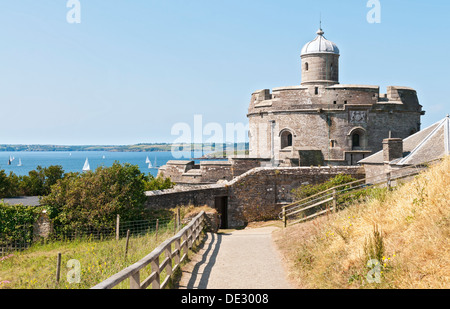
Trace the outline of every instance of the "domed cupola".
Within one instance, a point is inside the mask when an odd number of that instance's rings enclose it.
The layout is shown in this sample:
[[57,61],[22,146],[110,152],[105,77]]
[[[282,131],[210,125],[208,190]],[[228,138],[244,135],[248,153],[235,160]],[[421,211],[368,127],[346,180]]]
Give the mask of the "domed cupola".
[[317,32],[317,37],[313,40],[304,45],[301,51],[302,67],[302,85],[331,85],[339,83],[339,62],[340,52],[336,44],[330,41],[325,38],[323,30],[320,28]]
[[304,45],[304,46],[301,51],[301,55],[319,53],[328,53],[339,54],[339,50],[336,44],[326,39],[323,35],[324,33],[322,29],[319,29],[317,32],[318,36],[312,41],[311,41]]

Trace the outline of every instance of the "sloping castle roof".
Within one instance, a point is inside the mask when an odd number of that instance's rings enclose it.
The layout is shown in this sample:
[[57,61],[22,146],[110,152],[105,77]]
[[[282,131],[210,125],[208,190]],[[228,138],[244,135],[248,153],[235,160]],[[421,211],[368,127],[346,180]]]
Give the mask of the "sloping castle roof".
[[[389,162],[390,164],[401,165],[413,165],[431,161],[445,156],[450,154],[450,118],[448,114],[444,119],[414,134],[403,140],[403,148],[404,156]],[[383,151],[380,151],[358,162],[361,164],[383,164]]]

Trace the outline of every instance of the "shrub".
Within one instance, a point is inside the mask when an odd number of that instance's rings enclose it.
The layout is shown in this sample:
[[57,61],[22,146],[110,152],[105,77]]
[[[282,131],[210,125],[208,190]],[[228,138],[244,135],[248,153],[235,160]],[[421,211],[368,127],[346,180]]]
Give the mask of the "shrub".
[[33,225],[38,215],[43,209],[39,207],[28,207],[20,205],[8,205],[4,203],[0,203],[0,243],[6,243],[17,241],[24,242],[31,242],[33,237]]
[[314,185],[304,185],[296,189],[292,189],[293,196],[295,200],[301,200],[308,197],[318,193],[337,186],[352,182],[357,180],[349,175],[343,174],[339,174],[334,177],[323,183]]
[[50,194],[42,199],[42,205],[49,205],[49,216],[54,219],[56,232],[70,233],[81,228],[86,228],[99,230],[105,228],[113,228],[117,214],[121,215],[121,220],[130,221],[144,218],[146,213],[144,205],[146,198],[145,194],[146,178],[140,171],[138,167],[127,163],[122,165],[116,162],[110,167],[98,167],[95,172],[91,171],[82,174],[76,173],[69,173],[62,179],[58,180],[56,184],[52,186]]
[[64,172],[61,166],[57,165],[58,166],[50,166],[46,168],[39,166],[34,170],[30,171],[28,175],[24,176],[18,176],[11,172],[8,176],[3,169],[0,172],[0,198],[4,198],[20,196],[44,196],[50,193],[51,186],[64,177]]

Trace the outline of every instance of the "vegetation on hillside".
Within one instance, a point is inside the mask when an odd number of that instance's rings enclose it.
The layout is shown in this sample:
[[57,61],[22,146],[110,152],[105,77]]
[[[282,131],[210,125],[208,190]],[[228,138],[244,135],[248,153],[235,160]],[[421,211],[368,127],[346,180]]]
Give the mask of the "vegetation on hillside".
[[[38,152],[47,151],[68,151],[72,152],[77,151],[96,151],[119,152],[149,152],[168,151],[172,151],[173,149],[180,150],[186,149],[191,147],[196,151],[206,150],[215,151],[216,148],[225,149],[229,144],[213,143],[200,143],[186,144],[178,143],[180,144],[162,143],[141,143],[133,145],[4,145],[6,144],[0,145],[0,152],[5,151],[13,152],[18,151],[34,151]],[[245,147],[248,148],[248,143],[235,143],[233,148],[240,149]]]
[[295,225],[275,233],[276,242],[289,264],[290,277],[301,287],[308,288],[450,288],[449,266],[450,254],[450,245],[448,240],[450,236],[450,158],[448,157],[442,162],[417,176],[411,181],[389,191],[380,189],[364,197],[364,201],[360,201],[335,214],[330,214],[305,223]]
[[64,177],[64,172],[61,166],[57,165],[44,168],[39,166],[34,170],[30,171],[28,175],[18,176],[11,172],[8,176],[4,170],[0,170],[0,198],[4,198],[22,196],[43,196],[49,194],[51,186]]
[[[88,289],[135,263],[147,255],[163,242],[176,233],[174,215],[179,211],[182,218],[190,218],[202,210],[215,211],[208,207],[196,207],[188,205],[173,209],[167,209],[168,220],[159,221],[158,234],[154,229],[145,233],[141,233],[130,237],[128,247],[126,247],[126,238],[122,238],[118,241],[114,239],[95,240],[89,237],[84,237],[69,241],[55,241],[37,242],[28,249],[21,252],[15,252],[0,259],[0,289]],[[67,267],[68,261],[74,259],[79,261],[81,274],[79,283],[69,283],[68,278],[71,268]],[[60,283],[56,283],[56,264],[58,252],[62,254],[60,279]],[[148,277],[152,271],[151,267],[146,267],[141,272],[141,279]],[[129,288],[129,280],[125,280],[115,288],[122,289]],[[161,282],[167,274],[165,269],[161,273]]]
[[145,191],[171,188],[174,184],[167,178],[142,174],[136,165],[114,163],[111,167],[99,167],[94,171],[83,173],[69,173],[65,174],[59,165],[46,168],[38,167],[37,171],[31,171],[28,176],[18,177],[11,173],[8,177],[0,170],[0,191],[5,196],[30,195],[42,195],[41,203],[42,207],[27,207],[20,205],[8,205],[0,202],[0,245],[18,242],[23,243],[32,242],[33,225],[41,211],[45,209],[53,225],[53,236],[57,238],[86,231],[102,233],[106,230],[112,230],[115,225],[117,215],[120,215],[122,221],[131,221],[152,219],[156,216],[160,217],[160,213],[150,212],[144,205],[146,200]]

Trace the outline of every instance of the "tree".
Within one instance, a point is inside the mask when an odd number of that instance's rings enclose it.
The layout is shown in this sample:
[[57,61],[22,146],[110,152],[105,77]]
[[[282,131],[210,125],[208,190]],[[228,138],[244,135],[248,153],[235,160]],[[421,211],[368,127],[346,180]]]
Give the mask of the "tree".
[[125,221],[144,219],[146,214],[145,204],[146,198],[145,194],[146,178],[140,171],[138,166],[126,163],[122,165],[116,162],[110,167],[98,167],[95,172],[91,171],[84,173],[68,173],[63,179],[59,179],[51,188],[50,194],[42,199],[41,204],[49,206],[49,215],[54,218],[55,228],[63,232],[72,232],[80,228],[100,229],[113,227],[117,214]]

